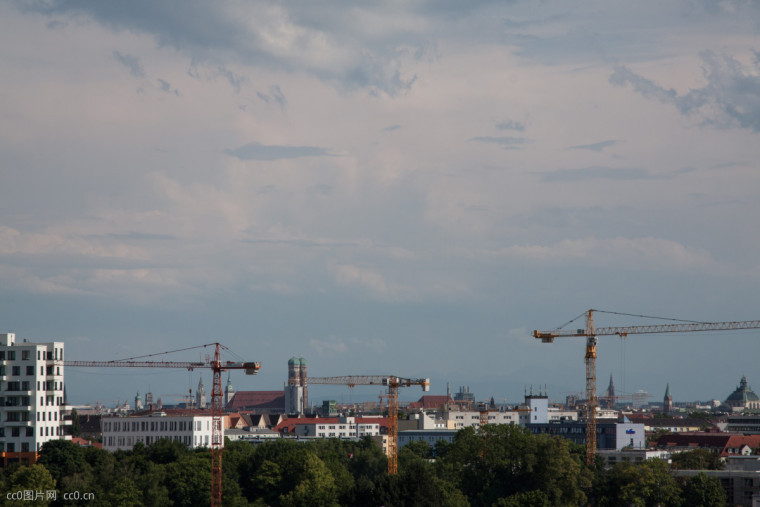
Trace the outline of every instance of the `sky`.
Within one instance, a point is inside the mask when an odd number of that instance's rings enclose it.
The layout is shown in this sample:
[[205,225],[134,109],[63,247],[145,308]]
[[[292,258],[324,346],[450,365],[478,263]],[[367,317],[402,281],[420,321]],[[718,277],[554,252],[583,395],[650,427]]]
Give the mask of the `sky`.
[[[118,2],[33,0],[0,3],[0,328],[30,341],[64,341],[68,359],[110,361],[221,341],[236,357],[263,363],[258,377],[231,374],[236,389],[281,390],[290,356],[306,357],[310,376],[385,375],[432,379],[431,395],[469,385],[478,398],[517,403],[531,386],[558,400],[585,389],[584,339],[567,337],[548,346],[531,337],[532,329],[555,329],[591,308],[629,314],[597,314],[596,326],[666,323],[630,314],[709,322],[760,319],[760,4],[753,1],[676,0],[669,2],[452,1],[146,1]],[[726,399],[744,374],[760,390],[760,331],[600,337],[597,369],[601,393],[612,374],[618,394],[644,390],[659,402],[668,383],[675,401]],[[113,402],[150,390],[166,401],[195,387],[205,371],[68,368],[65,375],[70,403]],[[376,388],[313,387],[312,401],[378,399]],[[158,358],[178,361],[204,358],[203,349]],[[417,388],[405,390],[401,399],[418,399]],[[583,317],[568,328],[584,328]]]

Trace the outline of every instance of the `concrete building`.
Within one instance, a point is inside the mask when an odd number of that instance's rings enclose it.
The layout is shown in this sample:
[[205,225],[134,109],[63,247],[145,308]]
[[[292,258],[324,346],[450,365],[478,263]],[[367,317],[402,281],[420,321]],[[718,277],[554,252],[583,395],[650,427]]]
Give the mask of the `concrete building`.
[[103,448],[112,452],[118,449],[130,450],[138,442],[149,445],[161,439],[168,439],[181,442],[192,449],[211,446],[212,432],[212,416],[209,411],[193,410],[172,409],[168,410],[138,413],[128,416],[102,416],[101,425],[103,437]]
[[445,429],[426,429],[424,430],[414,430],[398,431],[398,447],[399,449],[412,442],[417,441],[422,441],[427,443],[433,448],[437,442],[442,440],[449,443],[453,443],[456,434],[459,430]]
[[339,438],[361,438],[367,436],[375,436],[380,434],[380,422],[378,418],[359,418],[343,416],[337,418],[320,418],[307,420],[295,424],[293,434],[300,437]]
[[31,343],[26,341],[18,342],[14,333],[0,334],[0,455],[4,465],[10,462],[35,463],[38,452],[46,441],[66,438],[66,427],[71,423],[64,418],[65,407],[64,392],[64,369],[62,362],[64,355],[64,342]]
[[[644,425],[636,423],[599,420],[597,424],[597,450],[621,450],[625,448],[638,449],[646,448]],[[586,445],[586,421],[565,421],[563,422],[541,423],[532,423],[525,426],[534,434],[546,434],[560,436],[571,440],[580,445]]]
[[725,469],[721,470],[674,470],[672,474],[682,477],[692,477],[702,473],[710,477],[718,478],[727,495],[727,501],[726,505],[746,507],[760,507],[760,459],[756,455],[746,457],[730,457],[726,459]]

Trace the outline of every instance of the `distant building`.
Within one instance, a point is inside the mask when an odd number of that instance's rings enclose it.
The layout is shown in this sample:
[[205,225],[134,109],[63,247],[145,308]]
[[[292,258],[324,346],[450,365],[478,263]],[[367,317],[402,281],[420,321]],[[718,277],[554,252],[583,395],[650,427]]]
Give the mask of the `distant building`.
[[228,378],[224,392],[223,406],[227,406],[234,396],[235,394],[235,390],[231,382],[230,373],[228,371]]
[[414,430],[398,431],[398,448],[400,449],[410,443],[417,441],[422,441],[427,443],[433,448],[438,441],[444,441],[448,443],[452,443],[458,430],[446,429],[428,429],[424,430]]
[[725,404],[729,407],[731,411],[740,412],[749,409],[760,409],[760,399],[749,386],[747,380],[746,376],[743,376],[740,381],[739,385],[733,393],[726,399]]
[[230,411],[247,411],[261,413],[283,413],[285,405],[285,391],[238,391],[225,406],[225,410]]
[[196,394],[196,408],[203,409],[207,408],[207,401],[205,388],[201,377],[200,376]]
[[289,414],[304,414],[308,405],[307,364],[306,359],[302,357],[291,357],[288,362],[288,379],[285,388],[285,412]]
[[455,402],[474,403],[475,401],[475,394],[471,392],[469,386],[460,386],[459,392],[455,393],[453,399]]
[[[602,450],[621,450],[625,448],[646,449],[644,424],[620,422],[609,420],[598,420],[596,428],[597,432],[597,449]],[[562,422],[536,424],[532,423],[525,426],[534,434],[547,434],[566,438],[581,446],[586,444],[586,421],[564,421]]]
[[375,436],[380,434],[380,421],[376,418],[359,418],[342,416],[338,418],[319,418],[297,423],[295,424],[293,434],[305,437],[338,438],[362,438],[365,436]]
[[760,447],[760,435],[743,435],[735,433],[713,433],[695,432],[664,435],[658,438],[656,444],[658,448],[667,449],[673,452],[692,450],[696,448],[706,449],[723,457],[749,455],[753,453],[753,449]]
[[70,422],[64,420],[65,405],[64,396],[64,368],[62,364],[64,353],[64,342],[31,343],[26,341],[17,342],[15,334],[11,333],[0,334],[0,458],[3,465],[13,462],[35,463],[39,451],[44,443],[52,440],[66,438],[66,427]]
[[673,408],[673,400],[668,383],[666,387],[663,403],[663,413],[668,414],[672,412]]
[[164,411],[143,412],[128,416],[102,416],[101,421],[103,440],[103,448],[109,451],[114,451],[119,449],[130,450],[138,441],[148,446],[163,438],[181,442],[191,449],[211,446],[212,432],[212,415],[207,411],[175,409]]
[[136,394],[135,399],[135,410],[142,410],[144,408],[142,398],[138,390]]

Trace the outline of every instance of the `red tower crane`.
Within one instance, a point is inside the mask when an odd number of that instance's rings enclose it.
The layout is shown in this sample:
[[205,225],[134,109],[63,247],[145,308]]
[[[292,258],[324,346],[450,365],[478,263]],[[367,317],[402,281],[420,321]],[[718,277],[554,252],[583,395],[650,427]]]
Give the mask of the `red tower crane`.
[[414,379],[391,376],[360,376],[319,377],[307,377],[307,383],[315,384],[344,385],[352,388],[358,385],[382,385],[388,387],[388,413],[389,417],[388,440],[388,475],[397,475],[398,467],[398,387],[407,387],[415,385],[421,386],[424,392],[429,391],[430,379]]
[[[534,331],[533,336],[545,343],[552,343],[556,337],[586,337],[586,345],[585,361],[586,367],[586,405],[585,409],[586,423],[586,453],[587,463],[591,464],[596,456],[596,411],[597,401],[596,380],[597,336],[610,335],[617,335],[622,338],[632,334],[644,334],[730,330],[751,329],[760,329],[760,320],[724,322],[683,322],[676,324],[667,324],[635,326],[594,328],[594,312],[611,313],[590,309],[580,316],[586,316],[586,328],[573,331],[564,331],[560,329],[549,331]],[[629,314],[622,315],[635,316]]]
[[[222,362],[221,357],[221,349],[230,350],[217,342],[209,344],[166,352],[110,361],[74,361],[68,360],[58,361],[58,364],[71,367],[110,367],[157,368],[180,368],[192,371],[197,368],[205,368],[213,370],[213,382],[211,395],[212,423],[211,469],[212,471],[211,500],[211,506],[221,506],[222,484],[222,450],[223,446],[222,407],[223,394],[221,380],[222,372],[229,370],[244,370],[247,375],[256,375],[261,367],[260,362],[234,362],[230,361]],[[191,362],[161,361],[136,361],[139,359],[177,352],[207,347],[214,346],[214,357],[207,356],[205,361]]]

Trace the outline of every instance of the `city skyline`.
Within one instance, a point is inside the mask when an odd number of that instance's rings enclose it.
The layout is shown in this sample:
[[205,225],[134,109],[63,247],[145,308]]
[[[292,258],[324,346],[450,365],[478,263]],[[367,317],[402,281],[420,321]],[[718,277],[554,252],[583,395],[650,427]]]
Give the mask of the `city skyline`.
[[[696,1],[616,3],[509,2],[427,2],[342,5],[331,1],[276,3],[131,2],[127,4],[51,1],[0,4],[0,328],[30,341],[63,341],[70,359],[110,360],[220,341],[244,359],[263,363],[257,377],[232,376],[238,390],[281,390],[288,357],[307,357],[310,375],[388,374],[431,378],[431,393],[445,393],[445,384],[470,386],[479,395],[519,400],[526,385],[546,385],[550,396],[585,390],[584,340],[572,337],[544,345],[530,335],[563,324],[589,308],[696,321],[758,320],[760,181],[760,51],[757,3]],[[598,392],[603,392],[612,371],[619,393],[644,389],[658,400],[669,383],[675,400],[726,398],[743,374],[755,385],[760,331],[599,338]],[[66,385],[71,401],[120,398],[130,372],[69,372]],[[164,382],[171,393],[187,391],[187,376],[177,372],[144,373],[129,391]],[[657,321],[617,315],[598,315],[597,326],[649,324]]]

